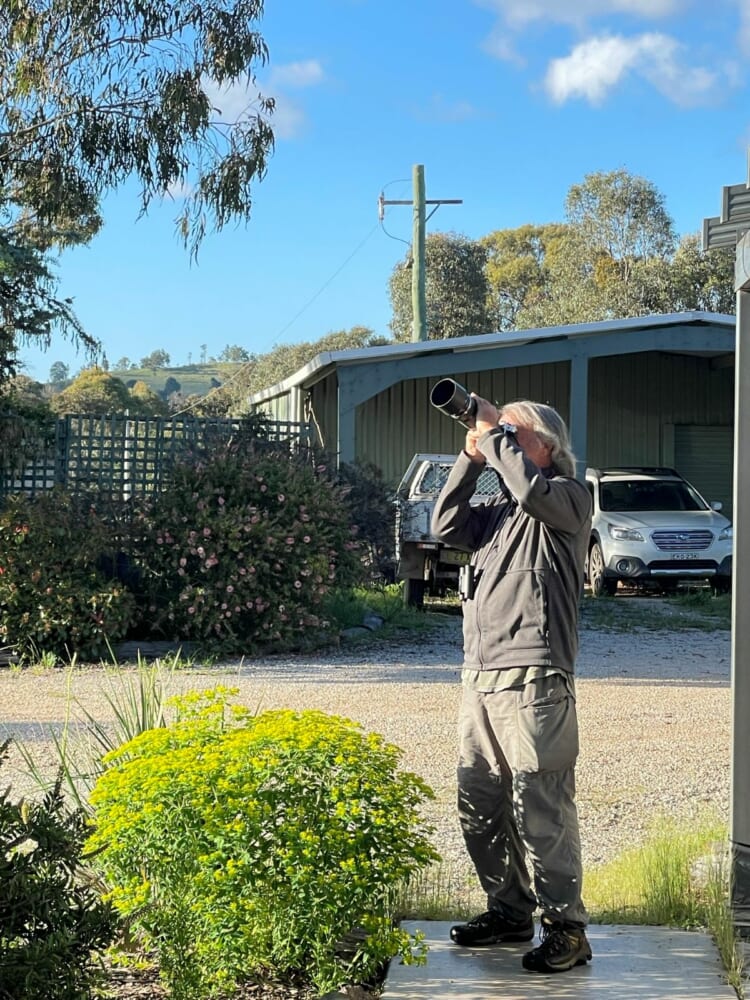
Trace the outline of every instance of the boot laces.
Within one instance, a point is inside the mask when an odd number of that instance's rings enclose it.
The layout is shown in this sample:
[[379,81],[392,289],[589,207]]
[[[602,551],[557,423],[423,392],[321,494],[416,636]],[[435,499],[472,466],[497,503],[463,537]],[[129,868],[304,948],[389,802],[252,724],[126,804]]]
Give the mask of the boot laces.
[[541,929],[542,946],[543,950],[552,956],[558,956],[566,953],[570,950],[572,942],[571,937],[562,924],[558,922],[549,923],[544,922]]

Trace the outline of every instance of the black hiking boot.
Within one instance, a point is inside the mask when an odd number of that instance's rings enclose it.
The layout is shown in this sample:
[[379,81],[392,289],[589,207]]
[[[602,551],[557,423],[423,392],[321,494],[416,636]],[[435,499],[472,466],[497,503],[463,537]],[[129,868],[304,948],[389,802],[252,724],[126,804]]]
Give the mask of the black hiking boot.
[[522,961],[523,968],[533,972],[550,973],[566,971],[576,966],[585,964],[592,959],[592,952],[583,927],[561,921],[552,921],[543,916],[541,930],[541,944],[524,955]]
[[507,942],[519,942],[532,940],[534,935],[534,925],[532,917],[518,922],[509,920],[498,910],[490,910],[477,916],[463,924],[454,925],[450,930],[451,940],[456,944],[467,947],[481,946]]

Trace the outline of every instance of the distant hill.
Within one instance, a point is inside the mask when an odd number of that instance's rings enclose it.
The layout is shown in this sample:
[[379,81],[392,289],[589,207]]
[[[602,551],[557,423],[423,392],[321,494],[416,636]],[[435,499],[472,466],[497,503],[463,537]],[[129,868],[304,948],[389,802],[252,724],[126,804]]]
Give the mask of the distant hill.
[[[242,366],[234,363],[213,363],[203,365],[199,364],[179,367],[110,369],[110,374],[120,379],[127,384],[142,381],[155,392],[162,396],[167,396],[177,390],[184,396],[196,395],[204,396],[213,388],[223,383]],[[174,382],[180,387],[175,388]]]

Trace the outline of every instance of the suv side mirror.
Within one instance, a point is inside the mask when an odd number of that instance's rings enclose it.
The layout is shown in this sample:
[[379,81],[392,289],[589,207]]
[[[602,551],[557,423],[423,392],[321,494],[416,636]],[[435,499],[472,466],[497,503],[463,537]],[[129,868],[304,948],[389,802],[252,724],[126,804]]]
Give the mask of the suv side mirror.
[[711,501],[710,504],[711,509],[716,512],[720,512],[723,506],[720,501]]

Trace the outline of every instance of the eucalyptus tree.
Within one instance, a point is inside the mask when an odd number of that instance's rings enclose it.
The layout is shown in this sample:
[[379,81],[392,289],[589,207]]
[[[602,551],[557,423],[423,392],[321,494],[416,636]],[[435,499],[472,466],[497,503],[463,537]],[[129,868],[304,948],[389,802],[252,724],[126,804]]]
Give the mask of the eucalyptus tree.
[[218,356],[218,361],[228,363],[244,363],[250,360],[250,354],[247,349],[239,345],[226,345]]
[[731,312],[734,308],[732,256],[719,251],[701,251],[696,235],[677,239],[662,193],[649,181],[619,170],[607,173],[592,173],[570,188],[565,202],[566,222],[539,226],[527,226],[491,233],[482,241],[488,253],[487,274],[502,329],[543,327],[689,310]]
[[[497,318],[489,297],[489,287],[486,271],[487,251],[481,243],[454,233],[433,233],[427,235],[425,242],[425,286],[427,313],[427,337],[432,340],[488,333],[497,329]],[[403,261],[396,265],[389,280],[389,290],[392,309],[391,330],[396,341],[410,341],[412,336],[412,271],[413,263],[410,253]]]
[[59,416],[70,414],[85,414],[91,416],[103,416],[134,411],[134,400],[124,382],[120,379],[109,374],[96,365],[81,371],[66,388],[52,398],[50,404],[53,411]]
[[699,234],[690,234],[683,237],[672,261],[671,276],[671,299],[672,311],[703,311],[733,314],[736,308],[735,277],[735,249],[718,248],[702,250]]
[[140,358],[140,368],[161,368],[169,366],[171,359],[170,354],[165,350],[161,348],[153,351],[148,355]]
[[68,365],[61,361],[56,361],[50,366],[49,375],[49,382],[54,385],[59,386],[64,384],[70,378],[70,369]]
[[499,330],[511,330],[517,328],[519,313],[544,297],[551,280],[550,260],[554,259],[556,250],[564,241],[568,233],[568,227],[560,223],[542,225],[527,224],[514,229],[495,230],[480,241],[487,254],[485,272]]
[[267,61],[267,47],[258,30],[264,0],[173,0],[167,4],[156,0],[16,0],[0,5],[0,259],[14,260],[13,280],[36,291],[26,293],[30,303],[14,332],[13,297],[0,288],[0,379],[12,369],[15,338],[48,341],[54,327],[95,348],[76,320],[69,302],[55,300],[55,282],[45,255],[50,249],[88,241],[101,226],[100,202],[104,195],[130,182],[137,186],[140,211],[145,214],[153,201],[180,194],[176,228],[193,256],[207,231],[251,216],[253,183],[264,176],[273,146],[272,101],[257,92],[255,73]]
[[368,327],[358,325],[346,330],[331,331],[316,340],[274,345],[271,350],[262,354],[252,355],[237,375],[231,377],[231,382],[227,382],[227,397],[231,397],[236,410],[241,411],[245,396],[268,387],[292,375],[309,362],[317,355],[326,352],[360,349],[382,345],[391,341],[378,335]]
[[653,183],[622,169],[588,174],[581,184],[571,185],[565,203],[567,220],[575,232],[577,243],[587,257],[600,292],[613,298],[609,309],[616,315],[638,314],[642,306],[642,266],[645,262],[670,260],[676,248],[676,239],[673,222],[666,209],[664,196]]

